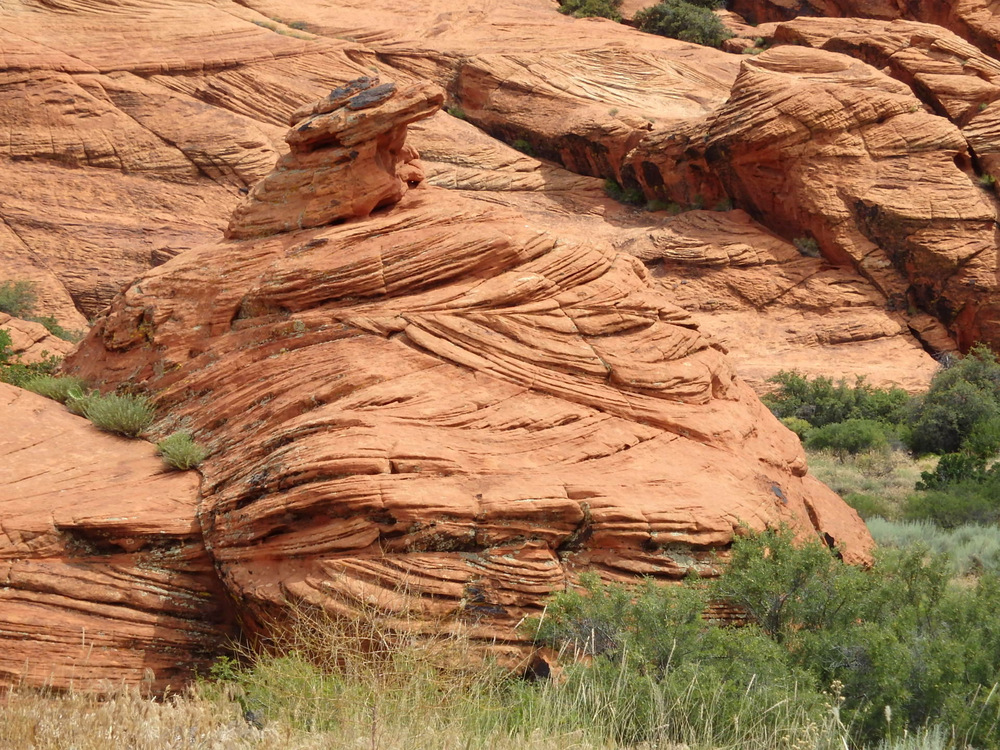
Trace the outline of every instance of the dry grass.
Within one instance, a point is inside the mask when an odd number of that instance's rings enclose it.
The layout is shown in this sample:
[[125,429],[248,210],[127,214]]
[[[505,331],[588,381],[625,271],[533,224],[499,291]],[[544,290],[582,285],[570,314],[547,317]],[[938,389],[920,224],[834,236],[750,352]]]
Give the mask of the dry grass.
[[811,473],[853,505],[854,496],[860,495],[879,500],[877,512],[866,513],[864,508],[858,508],[864,517],[876,515],[890,519],[900,519],[905,499],[914,492],[914,488],[922,472],[932,470],[938,461],[936,455],[914,459],[906,451],[894,450],[884,454],[878,452],[846,457],[843,461],[824,451],[807,451],[808,464]]

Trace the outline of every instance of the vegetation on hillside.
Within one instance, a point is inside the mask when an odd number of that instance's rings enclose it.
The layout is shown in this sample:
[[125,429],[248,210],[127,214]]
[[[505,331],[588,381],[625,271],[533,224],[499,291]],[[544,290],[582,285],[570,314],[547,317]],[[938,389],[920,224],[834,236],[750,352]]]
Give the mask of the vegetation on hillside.
[[39,323],[45,327],[49,332],[59,338],[70,341],[77,341],[82,337],[82,333],[77,331],[69,331],[59,325],[56,319],[51,316],[39,316],[35,314],[37,300],[36,285],[32,282],[20,280],[12,281],[0,281],[0,311],[22,319]]
[[[708,46],[718,47],[732,35],[712,11],[723,6],[723,0],[662,0],[656,4],[637,12],[633,20],[634,26],[642,31]],[[603,17],[618,21],[623,20],[620,11],[622,0],[560,0],[560,12],[580,18],[587,17]]]
[[0,329],[0,381],[21,387],[28,381],[38,377],[53,374],[60,360],[56,357],[47,357],[43,361],[34,363],[26,363],[17,355],[13,353],[11,337],[7,331]]
[[[888,463],[903,447],[915,456],[936,456],[934,464],[925,468],[897,509],[900,518],[929,521],[950,529],[968,523],[994,524],[1000,521],[1000,465],[995,464],[1000,448],[1000,363],[990,348],[978,344],[963,358],[948,362],[934,377],[927,392],[910,398],[903,390],[873,388],[860,377],[852,384],[821,377],[810,380],[796,373],[783,372],[771,379],[779,387],[763,399],[773,412],[813,450],[829,452],[841,461],[866,461],[872,467]],[[887,510],[877,511],[878,498],[846,496],[873,515],[895,515]]]

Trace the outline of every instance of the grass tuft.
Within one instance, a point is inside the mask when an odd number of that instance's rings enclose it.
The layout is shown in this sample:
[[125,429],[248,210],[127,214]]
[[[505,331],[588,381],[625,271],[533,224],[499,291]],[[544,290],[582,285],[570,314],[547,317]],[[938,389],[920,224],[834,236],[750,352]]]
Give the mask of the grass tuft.
[[66,403],[72,393],[82,392],[86,382],[81,378],[70,376],[38,375],[25,381],[21,386],[25,389],[61,403]]
[[168,466],[180,470],[189,470],[197,467],[209,454],[209,450],[195,442],[190,433],[179,431],[174,433],[155,445],[162,459]]
[[104,396],[94,393],[83,395],[77,389],[71,389],[66,400],[67,408],[72,412],[86,417],[101,430],[127,437],[137,437],[153,423],[155,416],[155,411],[147,398],[128,394],[109,394]]

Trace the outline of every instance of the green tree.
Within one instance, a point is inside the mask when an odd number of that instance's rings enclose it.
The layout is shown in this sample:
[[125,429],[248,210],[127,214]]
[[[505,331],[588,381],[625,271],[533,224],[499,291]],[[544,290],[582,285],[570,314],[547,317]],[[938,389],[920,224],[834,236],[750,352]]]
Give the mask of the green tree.
[[637,27],[643,31],[708,46],[719,47],[724,41],[732,36],[712,10],[722,4],[711,0],[696,0],[692,2],[685,0],[663,0],[656,5],[642,10],[635,14],[634,21]]

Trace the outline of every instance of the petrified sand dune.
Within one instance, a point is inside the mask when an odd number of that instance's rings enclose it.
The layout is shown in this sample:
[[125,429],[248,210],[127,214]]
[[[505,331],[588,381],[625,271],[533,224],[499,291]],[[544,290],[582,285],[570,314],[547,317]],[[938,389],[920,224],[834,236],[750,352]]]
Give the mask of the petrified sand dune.
[[[756,528],[783,522],[842,547],[848,560],[867,560],[870,540],[857,515],[807,473],[801,448],[761,405],[734,367],[758,384],[782,366],[921,387],[935,366],[917,342],[938,351],[977,339],[1000,340],[996,322],[996,201],[977,184],[977,171],[993,172],[996,63],[969,42],[914,21],[793,20],[758,32],[779,46],[753,59],[647,35],[606,21],[566,19],[546,0],[505,3],[297,2],[20,0],[0,8],[0,112],[13,125],[0,151],[0,256],[10,277],[37,280],[51,312],[73,329],[97,314],[96,326],[67,364],[105,389],[125,385],[150,391],[160,411],[157,435],[183,426],[212,448],[202,480],[161,474],[149,451],[99,434],[55,406],[8,389],[0,408],[19,425],[0,452],[22,458],[4,497],[0,556],[8,567],[0,634],[11,646],[0,672],[9,683],[27,658],[30,680],[65,685],[93,664],[91,688],[106,675],[138,683],[148,667],[154,688],[176,684],[232,631],[229,604],[251,631],[300,601],[343,612],[366,602],[423,629],[464,621],[477,637],[503,651],[522,645],[514,624],[584,569],[614,578],[708,574],[742,521]],[[608,176],[666,204],[711,208],[731,197],[742,210],[648,212],[622,207],[602,194]],[[817,239],[825,257],[804,257],[791,240]],[[43,418],[52,428],[38,442],[26,426]],[[550,161],[513,151],[490,133]],[[433,112],[446,100],[456,118]]]
[[737,202],[789,235],[805,234],[816,239],[828,259],[853,264],[882,291],[898,311],[916,307],[937,312],[965,346],[976,340],[1000,341],[1000,329],[996,329],[996,204],[962,165],[968,158],[967,144],[959,129],[945,119],[926,113],[909,87],[848,56],[800,47],[778,47],[745,62],[730,99],[713,118],[707,145],[707,158]]
[[[475,635],[502,648],[523,638],[512,626],[577,572],[592,568],[612,577],[641,574],[670,579],[711,571],[713,551],[725,549],[741,522],[757,528],[782,522],[841,546],[847,560],[867,560],[869,538],[858,516],[807,473],[799,441],[779,425],[685,312],[656,287],[638,257],[560,239],[534,226],[524,214],[436,188],[418,186],[391,208],[338,225],[192,249],[145,275],[115,301],[68,363],[69,370],[111,387],[126,382],[149,388],[169,423],[183,425],[214,450],[204,465],[201,510],[206,545],[246,623],[261,622],[295,601],[339,608],[375,601],[390,616],[417,613],[418,625],[439,628],[442,616],[468,621]],[[411,115],[388,99],[370,111],[402,122]]]

